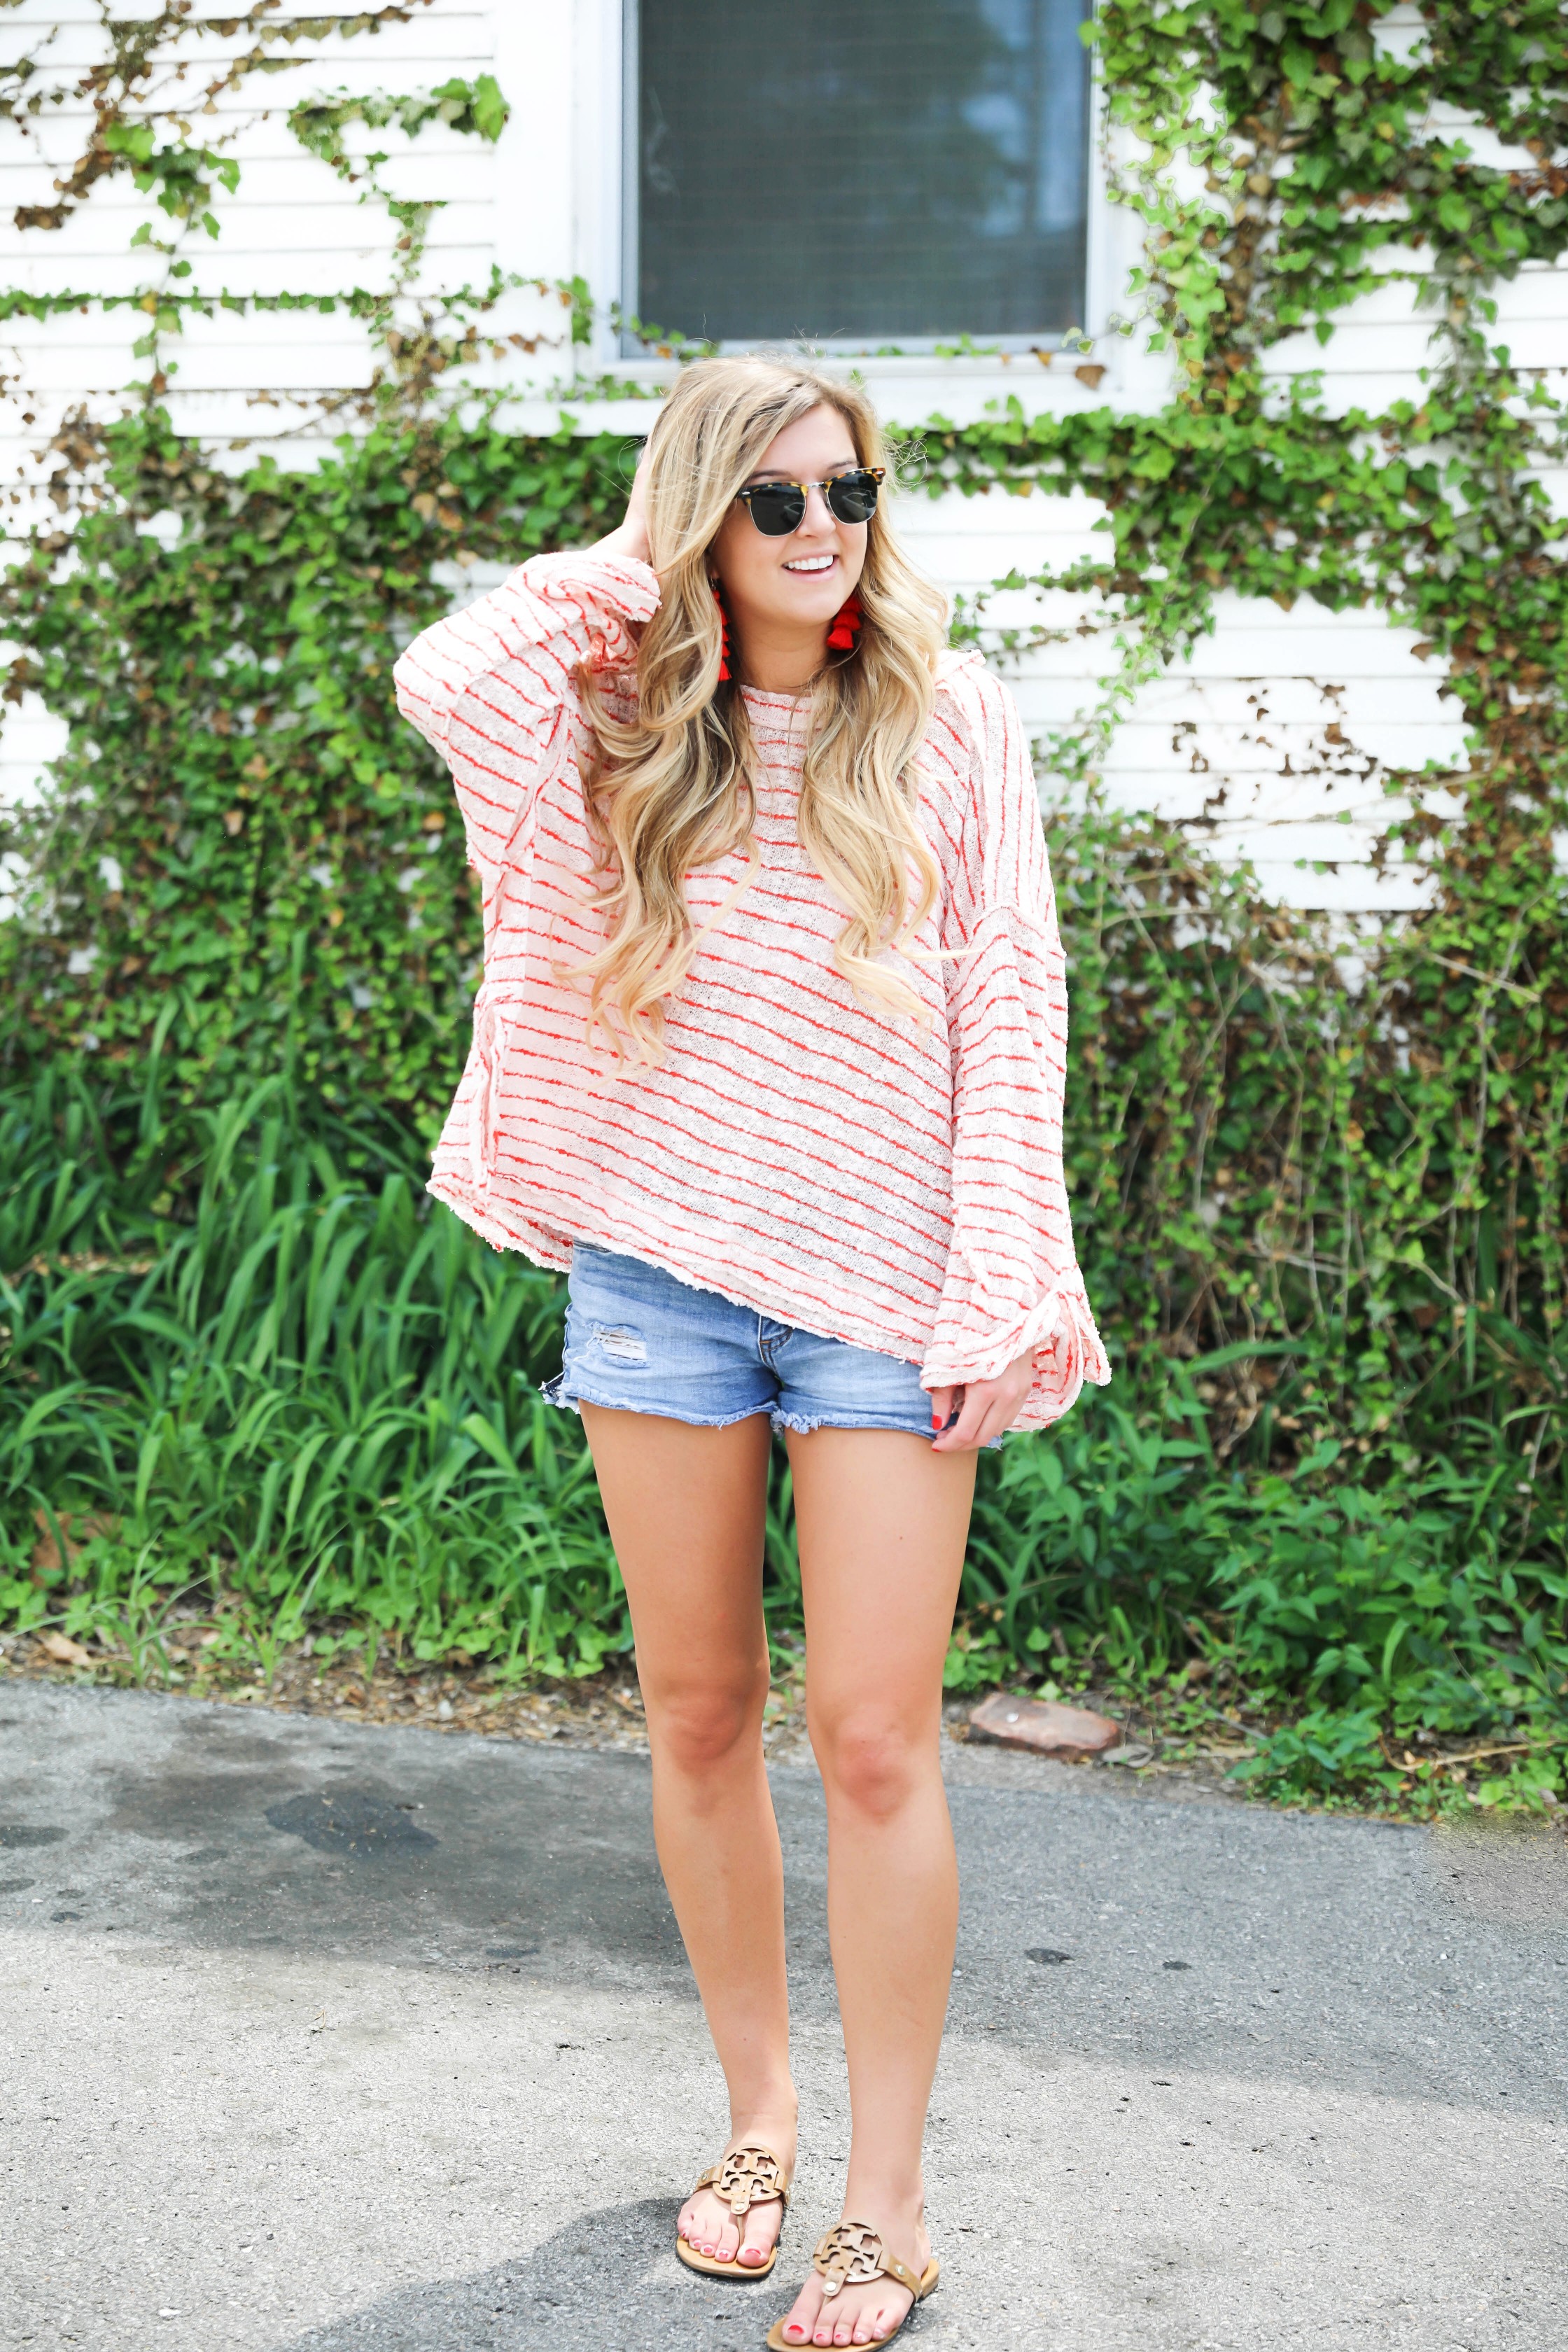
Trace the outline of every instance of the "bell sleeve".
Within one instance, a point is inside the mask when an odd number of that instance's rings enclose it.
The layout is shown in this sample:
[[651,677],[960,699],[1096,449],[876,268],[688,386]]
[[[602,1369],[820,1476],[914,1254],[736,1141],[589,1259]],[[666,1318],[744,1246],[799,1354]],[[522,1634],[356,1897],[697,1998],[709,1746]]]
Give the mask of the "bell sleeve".
[[512,856],[541,784],[569,753],[578,712],[574,673],[584,663],[596,670],[627,669],[635,663],[638,630],[658,608],[660,586],[653,569],[634,558],[588,551],[535,557],[485,596],[426,630],[403,654],[393,673],[399,709],[445,761],[451,773],[465,825],[469,858],[487,885]]
[[972,786],[958,873],[949,895],[944,940],[953,1084],[952,1242],[943,1290],[921,1376],[927,1390],[993,1379],[1026,1351],[1033,1356],[1033,1385],[1016,1426],[1043,1428],[1069,1411],[1085,1381],[1103,1386],[1111,1375],[1077,1262],[1063,1171],[1062,1129],[1068,1024],[1066,968],[1033,770],[1021,721],[1007,688],[972,659],[952,683],[972,760]]

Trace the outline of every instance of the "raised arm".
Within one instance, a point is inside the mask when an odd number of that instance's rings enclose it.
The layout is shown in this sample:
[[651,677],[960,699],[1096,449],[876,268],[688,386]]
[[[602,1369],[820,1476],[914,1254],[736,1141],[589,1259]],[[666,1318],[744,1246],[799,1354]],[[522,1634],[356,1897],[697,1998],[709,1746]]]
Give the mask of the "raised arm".
[[399,709],[442,756],[451,772],[474,863],[483,871],[503,864],[540,784],[566,750],[576,709],[575,671],[585,663],[596,668],[629,667],[636,660],[637,631],[658,606],[658,580],[645,562],[605,542],[587,551],[533,558],[491,593],[424,632],[404,653],[394,672]]

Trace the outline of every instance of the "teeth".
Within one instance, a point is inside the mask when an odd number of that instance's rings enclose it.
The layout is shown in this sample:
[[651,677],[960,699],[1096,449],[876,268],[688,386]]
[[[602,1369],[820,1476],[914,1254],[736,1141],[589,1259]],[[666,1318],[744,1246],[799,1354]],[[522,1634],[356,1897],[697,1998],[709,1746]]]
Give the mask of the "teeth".
[[793,572],[812,572],[824,571],[830,567],[836,559],[829,555],[817,559],[803,559],[786,564],[784,568]]

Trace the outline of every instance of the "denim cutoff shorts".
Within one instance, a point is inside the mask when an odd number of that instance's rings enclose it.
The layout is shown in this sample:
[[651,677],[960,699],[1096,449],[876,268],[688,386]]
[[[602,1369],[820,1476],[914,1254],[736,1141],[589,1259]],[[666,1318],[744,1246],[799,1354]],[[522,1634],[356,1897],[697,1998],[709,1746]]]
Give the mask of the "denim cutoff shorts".
[[774,1429],[807,1433],[823,1426],[894,1430],[932,1437],[931,1396],[921,1388],[919,1364],[798,1328],[681,1281],[658,1265],[578,1242],[574,1244],[569,1283],[563,1369],[542,1391],[549,1402],[574,1409],[584,1403],[647,1413],[704,1426],[725,1426],[766,1411]]

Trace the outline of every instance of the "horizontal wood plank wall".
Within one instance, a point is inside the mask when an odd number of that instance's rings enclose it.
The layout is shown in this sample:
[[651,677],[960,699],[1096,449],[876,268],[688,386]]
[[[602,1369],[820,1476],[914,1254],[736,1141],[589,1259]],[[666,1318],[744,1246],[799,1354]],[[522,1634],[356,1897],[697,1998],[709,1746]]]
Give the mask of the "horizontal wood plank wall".
[[[434,125],[411,142],[395,130],[374,134],[394,194],[440,205],[411,297],[486,280],[492,264],[556,278],[590,263],[604,226],[591,218],[606,113],[599,0],[437,0],[372,38],[302,38],[279,73],[250,79],[194,128],[226,142],[243,173],[238,194],[218,205],[221,239],[189,238],[196,286],[238,293],[336,293],[388,283],[395,234],[385,212],[304,152],[286,126],[290,106],[328,93],[424,90],[451,76],[499,72],[515,117],[499,148]],[[1334,614],[1304,602],[1290,611],[1226,593],[1216,598],[1215,631],[1186,663],[1144,688],[1110,744],[1103,786],[1116,803],[1179,819],[1224,857],[1247,859],[1278,899],[1373,922],[1417,901],[1422,879],[1413,867],[1376,873],[1370,854],[1391,813],[1390,776],[1464,763],[1463,732],[1436,658],[1417,658],[1415,633],[1373,610]],[[219,314],[178,339],[169,400],[175,420],[237,467],[267,447],[287,463],[310,464],[323,444],[320,402],[367,381],[374,360],[367,332],[343,313]],[[59,232],[15,229],[16,205],[51,202],[53,176],[79,152],[87,113],[68,106],[42,115],[26,142],[8,126],[0,156],[0,269],[6,284],[36,291],[121,294],[147,282],[148,257],[129,245],[139,221],[163,216],[121,180],[95,192]],[[132,352],[144,317],[91,311],[0,329],[0,467],[21,492],[12,527],[28,515],[36,454],[69,405],[113,414],[146,365]],[[971,597],[1013,569],[1030,573],[1105,548],[1092,499],[907,496],[899,520],[917,557],[948,591]],[[1001,388],[1035,410],[1100,405],[1148,409],[1166,397],[1163,368],[1114,336],[1095,350],[1105,377],[1086,386],[1068,362],[1009,367],[1005,383],[973,364],[894,363],[873,385],[885,414],[909,425],[931,413],[974,415]],[[1330,343],[1295,337],[1271,355],[1276,376],[1315,373],[1332,413],[1419,399],[1432,327],[1410,284],[1390,282],[1342,314]],[[1103,619],[1076,600],[997,596],[986,615],[999,624],[1042,622],[1069,634],[1009,667],[1026,719],[1042,741],[1093,707],[1114,655]],[[1568,270],[1530,268],[1499,289],[1495,339],[1563,390],[1568,373]],[[522,290],[506,298],[501,331],[557,339],[536,361],[484,362],[473,380],[515,387],[518,425],[542,423],[549,413],[529,390],[556,373],[564,317],[557,302]],[[97,58],[102,37],[89,0],[28,0],[0,16],[0,56],[15,56],[52,26],[48,69]],[[59,724],[29,698],[0,736],[0,800],[28,796],[60,742]],[[638,429],[650,411],[640,402],[583,417]],[[1381,28],[1391,46],[1419,37],[1417,14],[1405,9]],[[1468,129],[1479,160],[1526,162]],[[1126,218],[1110,220],[1106,241],[1126,257]],[[203,44],[204,61],[237,49],[216,36]],[[1420,268],[1420,257],[1390,254],[1386,266]],[[1568,511],[1568,475],[1548,485]]]

